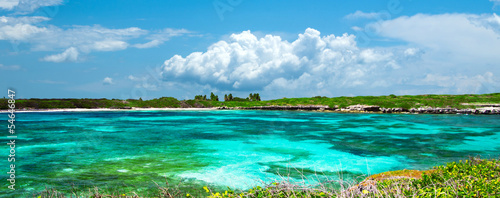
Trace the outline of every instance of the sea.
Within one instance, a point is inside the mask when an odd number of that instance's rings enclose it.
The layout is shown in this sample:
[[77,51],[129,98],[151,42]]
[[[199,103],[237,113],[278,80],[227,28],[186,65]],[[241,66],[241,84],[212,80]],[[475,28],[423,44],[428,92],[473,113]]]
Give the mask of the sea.
[[200,189],[204,186],[245,190],[258,185],[262,186],[278,180],[313,185],[327,181],[360,181],[370,175],[392,170],[411,169],[425,170],[454,161],[465,160],[471,157],[500,158],[500,115],[440,115],[345,113],[294,111],[210,110],[173,110],[168,111],[110,111],[88,112],[16,112],[15,191],[8,188],[8,181],[11,162],[8,162],[9,146],[7,114],[1,114],[4,131],[0,137],[4,143],[0,164],[2,187],[0,194],[5,197],[30,196],[48,189],[54,189],[62,193],[97,188],[112,191],[147,192],[160,186],[177,185],[187,188]]

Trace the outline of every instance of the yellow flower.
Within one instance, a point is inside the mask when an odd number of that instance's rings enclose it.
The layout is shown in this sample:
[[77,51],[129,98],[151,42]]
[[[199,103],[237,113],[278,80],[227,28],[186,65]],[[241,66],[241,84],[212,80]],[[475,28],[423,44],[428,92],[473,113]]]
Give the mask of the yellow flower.
[[36,197],[39,198],[41,198],[41,196]]
[[205,187],[204,185],[203,190],[204,188],[207,193],[209,192],[209,191],[206,185]]
[[190,194],[188,193],[187,192],[186,197],[190,197]]
[[370,192],[366,190],[363,190],[362,193],[364,194],[368,194]]

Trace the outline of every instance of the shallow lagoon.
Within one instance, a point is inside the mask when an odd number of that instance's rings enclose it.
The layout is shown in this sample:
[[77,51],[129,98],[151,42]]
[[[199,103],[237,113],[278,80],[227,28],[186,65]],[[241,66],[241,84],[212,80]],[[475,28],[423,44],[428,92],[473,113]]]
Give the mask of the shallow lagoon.
[[[303,179],[302,175],[312,179],[305,182],[312,182],[326,178],[337,179],[341,176],[346,180],[364,175],[399,169],[427,169],[433,166],[477,155],[485,157],[498,157],[500,153],[500,116],[375,114],[347,114],[293,111],[259,111],[215,110],[211,111],[147,111],[93,112],[55,112],[21,113],[16,114],[17,141],[16,163],[18,195],[42,190],[46,187],[55,187],[63,191],[73,185],[80,188],[111,186],[119,187],[126,186],[141,190],[156,186],[153,181],[160,183],[167,179],[195,185],[209,184],[243,189],[287,175],[298,181]],[[0,163],[3,170],[8,171],[7,161],[3,159]],[[0,193],[8,192],[6,182]],[[2,174],[0,177],[4,182],[8,175]]]

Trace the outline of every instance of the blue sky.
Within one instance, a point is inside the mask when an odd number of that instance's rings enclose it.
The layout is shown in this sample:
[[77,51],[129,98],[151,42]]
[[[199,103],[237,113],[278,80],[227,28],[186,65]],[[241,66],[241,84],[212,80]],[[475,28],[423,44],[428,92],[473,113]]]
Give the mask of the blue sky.
[[257,91],[263,99],[289,97],[378,95],[491,93],[500,91],[500,0],[465,1],[395,0],[367,1],[253,1],[245,0],[173,1],[89,0],[85,1],[57,0],[0,0],[0,89],[16,89],[19,98],[140,98],[146,99],[168,96],[184,99],[212,92],[221,95],[228,93],[242,97]]

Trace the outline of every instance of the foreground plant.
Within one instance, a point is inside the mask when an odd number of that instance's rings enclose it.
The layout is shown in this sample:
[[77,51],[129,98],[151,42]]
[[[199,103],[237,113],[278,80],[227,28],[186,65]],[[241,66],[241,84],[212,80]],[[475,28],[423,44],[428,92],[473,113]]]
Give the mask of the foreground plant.
[[421,179],[409,178],[408,177],[387,179],[376,183],[378,189],[370,193],[371,195],[379,197],[396,197],[400,196],[409,197],[496,197],[500,196],[500,161],[496,160],[485,160],[477,158],[471,158],[468,160],[449,163],[444,166],[439,166],[430,171],[426,171],[421,175]]
[[[263,186],[265,187],[258,186],[245,191],[239,191],[228,188],[227,190],[212,190],[208,187],[204,185],[202,192],[184,192],[180,190],[178,185],[174,186],[168,184],[164,187],[158,186],[158,192],[153,195],[153,197],[171,198],[172,197],[205,197],[214,198],[237,197],[260,198],[275,197],[279,198],[290,197],[305,197],[310,198],[333,197],[449,197],[500,197],[500,161],[494,159],[490,160],[486,160],[478,158],[471,158],[468,160],[448,163],[447,165],[435,167],[431,170],[424,171],[412,170],[403,170],[387,172],[371,176],[367,178],[362,182],[355,184],[350,184],[344,181],[326,181],[314,186],[306,185],[302,183],[291,183],[285,179],[280,182],[276,182]],[[45,191],[32,195],[37,198],[48,197],[114,197],[118,198],[123,197],[152,197],[150,196],[140,196],[134,192],[124,193],[100,193],[99,188],[93,188],[86,192],[73,192],[68,196],[53,189],[46,189]],[[339,184],[341,189],[333,187],[333,183]]]
[[259,186],[239,194],[226,191],[225,193],[211,193],[208,197],[216,198],[223,197],[254,197],[258,198],[269,197],[309,197],[313,198],[322,197],[500,197],[500,160],[485,160],[478,158],[471,158],[468,160],[449,163],[444,166],[439,166],[427,171],[407,170],[393,171],[379,174],[369,177],[364,181],[345,190],[299,186],[284,182],[282,183],[275,183],[264,188]]

